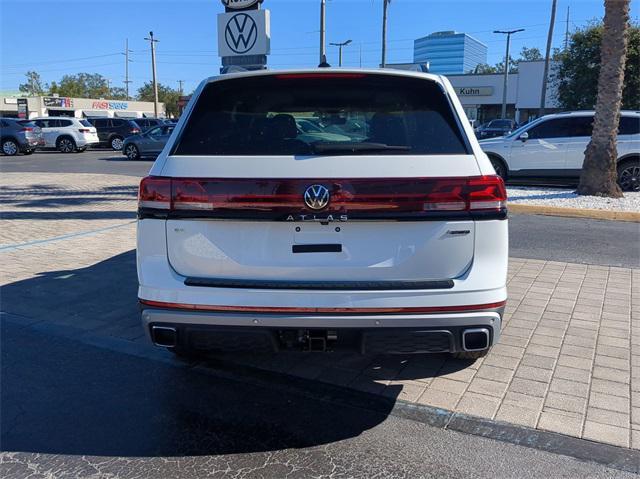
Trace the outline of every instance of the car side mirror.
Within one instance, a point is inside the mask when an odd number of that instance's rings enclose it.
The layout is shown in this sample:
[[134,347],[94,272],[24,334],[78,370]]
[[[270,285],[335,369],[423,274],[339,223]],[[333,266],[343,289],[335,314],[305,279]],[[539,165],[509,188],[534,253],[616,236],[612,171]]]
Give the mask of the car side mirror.
[[526,142],[529,138],[529,136],[527,132],[522,132],[524,133],[520,134],[519,138],[522,142]]

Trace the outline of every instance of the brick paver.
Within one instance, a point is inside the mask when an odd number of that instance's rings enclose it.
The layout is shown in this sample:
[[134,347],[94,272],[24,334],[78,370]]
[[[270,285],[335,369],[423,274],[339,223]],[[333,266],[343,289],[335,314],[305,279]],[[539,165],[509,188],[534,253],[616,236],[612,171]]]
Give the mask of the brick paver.
[[[640,450],[640,270],[624,268],[511,258],[508,277],[509,297],[501,341],[486,358],[472,362],[457,361],[441,355],[373,357],[339,353],[322,355],[287,354],[266,357],[251,355],[224,356],[226,360],[434,406]],[[75,327],[80,330],[136,342],[147,348],[137,313],[134,253],[135,243],[135,199],[137,179],[118,175],[2,174],[0,234],[1,305],[3,313]]]

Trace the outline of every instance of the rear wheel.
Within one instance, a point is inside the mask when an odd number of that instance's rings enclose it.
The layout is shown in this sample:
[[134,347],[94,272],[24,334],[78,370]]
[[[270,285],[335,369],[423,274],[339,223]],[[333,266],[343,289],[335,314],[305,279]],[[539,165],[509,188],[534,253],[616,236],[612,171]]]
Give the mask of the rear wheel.
[[121,151],[123,147],[123,138],[118,136],[111,138],[110,143],[111,148],[115,151]]
[[506,180],[507,174],[507,170],[506,166],[503,161],[495,157],[491,156],[489,158],[496,173],[499,176],[504,180]]
[[474,359],[478,359],[484,357],[489,353],[490,349],[486,349],[481,351],[466,351],[454,353],[451,355],[456,359],[467,360]]
[[640,191],[640,159],[634,159],[621,162],[618,166],[618,183],[623,191],[633,191],[635,192]]
[[128,144],[125,149],[125,154],[129,160],[137,160],[141,157],[140,156],[139,150],[135,144]]
[[75,142],[71,138],[67,137],[63,137],[57,140],[57,148],[60,152],[65,153],[69,153],[73,152],[76,148]]
[[2,142],[2,150],[4,155],[9,156],[14,156],[19,152],[19,148],[17,143],[13,140],[11,139],[7,139]]

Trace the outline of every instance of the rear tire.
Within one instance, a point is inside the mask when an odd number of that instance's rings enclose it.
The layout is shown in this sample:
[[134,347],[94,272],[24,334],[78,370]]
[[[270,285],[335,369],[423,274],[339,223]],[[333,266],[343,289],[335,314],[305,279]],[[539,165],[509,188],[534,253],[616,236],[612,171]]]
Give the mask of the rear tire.
[[123,138],[118,136],[115,136],[110,139],[109,143],[113,151],[121,151],[123,147]]
[[18,154],[19,152],[19,147],[17,143],[13,140],[12,139],[2,140],[2,151],[5,156],[14,156]]
[[56,145],[58,150],[62,153],[73,153],[76,149],[76,145],[73,139],[68,137],[63,137],[58,139]]
[[507,168],[503,161],[495,157],[491,156],[489,158],[496,173],[499,176],[504,180],[506,180],[507,176]]
[[128,159],[134,161],[140,159],[140,155],[138,147],[134,144],[128,144],[125,149],[125,154]]
[[473,360],[481,358],[487,356],[490,350],[490,348],[480,351],[467,351],[452,353],[452,355],[455,359],[466,360]]
[[640,191],[640,159],[631,159],[629,160],[625,160],[620,163],[617,168],[618,172],[618,183],[623,191],[629,191],[636,192]]

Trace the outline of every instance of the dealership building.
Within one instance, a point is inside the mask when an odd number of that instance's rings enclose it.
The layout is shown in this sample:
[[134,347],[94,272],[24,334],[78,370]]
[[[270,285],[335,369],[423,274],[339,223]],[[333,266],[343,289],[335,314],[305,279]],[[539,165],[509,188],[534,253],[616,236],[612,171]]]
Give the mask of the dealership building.
[[[54,96],[26,97],[27,117],[32,118],[42,116],[70,116],[79,118],[88,117],[116,117],[131,118],[154,117],[154,102],[119,100],[77,98]],[[18,96],[0,96],[0,116],[7,117],[19,117],[18,106],[21,102],[23,106],[25,98]],[[158,110],[160,118],[166,116],[164,103],[158,103]]]
[[[450,74],[446,76],[453,86],[469,119],[476,120],[481,123],[496,118],[500,117],[503,94],[504,74]],[[525,122],[537,116],[540,105],[544,67],[544,61],[520,61],[518,65],[518,73],[508,74],[508,82],[506,99],[507,107],[507,117],[515,119],[519,123]],[[546,113],[560,111],[556,100],[557,92],[552,80],[547,85],[545,104]],[[553,75],[553,64],[550,69],[550,79]]]

